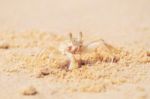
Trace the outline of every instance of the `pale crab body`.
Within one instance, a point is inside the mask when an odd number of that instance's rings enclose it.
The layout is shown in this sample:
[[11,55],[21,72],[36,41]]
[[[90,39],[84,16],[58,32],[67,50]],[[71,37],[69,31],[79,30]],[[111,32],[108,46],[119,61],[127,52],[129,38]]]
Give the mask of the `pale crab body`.
[[59,49],[59,50],[63,55],[67,55],[68,52],[74,54],[78,53],[81,49],[79,46],[75,45],[74,45],[71,43],[67,41],[65,42],[60,44]]
[[[68,59],[70,64],[69,63],[68,69],[72,70],[73,69],[80,67],[82,66],[80,66],[81,64],[81,59],[82,61],[81,57],[81,53],[85,52],[86,53],[87,53],[94,50],[95,49],[96,49],[98,42],[101,40],[102,41],[104,41],[100,39],[100,40],[96,40],[97,41],[90,42],[86,44],[83,44],[82,35],[82,31],[81,33],[80,31],[79,36],[78,38],[74,38],[72,37],[72,33],[69,34],[69,39],[71,39],[60,44],[59,49],[59,50],[63,55],[67,56]],[[77,60],[75,56],[78,54],[80,56]],[[105,42],[101,42],[103,43]]]

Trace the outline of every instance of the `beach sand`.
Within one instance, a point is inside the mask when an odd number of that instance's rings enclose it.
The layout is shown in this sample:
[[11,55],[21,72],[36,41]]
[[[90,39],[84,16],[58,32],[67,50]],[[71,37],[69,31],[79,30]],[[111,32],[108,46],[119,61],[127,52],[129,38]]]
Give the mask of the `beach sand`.
[[[60,43],[67,39],[67,36],[42,32],[27,32],[23,33],[11,33],[9,34],[1,33],[0,56],[0,86],[2,90],[0,91],[1,95],[0,97],[5,99],[28,98],[38,99],[61,98],[86,98],[107,98],[109,99],[113,97],[118,98],[119,97],[123,99],[138,99],[145,99],[145,97],[149,97],[149,93],[150,89],[149,85],[150,79],[150,65],[149,67],[150,59],[150,53],[148,41],[150,36],[146,31],[143,37],[143,33],[135,34],[137,38],[139,34],[139,39],[131,39],[127,41],[121,40],[116,39],[112,40],[113,37],[105,40],[114,48],[107,50],[105,46],[99,45],[97,53],[92,53],[95,51],[91,51],[81,55],[83,60],[87,62],[80,68],[73,70],[69,70],[66,68],[67,62],[67,58],[60,53],[58,49]],[[27,96],[22,94],[22,90],[24,90],[32,85],[36,90],[37,94],[33,96]],[[89,37],[86,33],[84,36],[85,40],[90,41],[98,36],[93,35]],[[119,38],[125,38],[123,35]],[[126,38],[130,38],[130,36]],[[113,61],[110,60],[113,59]]]
[[[68,0],[55,1],[47,0],[23,0],[25,1],[15,0],[11,1],[5,0],[1,0],[0,3],[0,56],[0,99],[52,99],[50,98],[59,99],[66,99],[70,98],[75,99],[98,99],[150,99],[150,43],[150,11],[149,0],[128,0],[124,1],[116,0],[76,0],[72,1]],[[84,42],[88,42],[99,39],[102,39],[112,47],[109,50],[102,44],[97,45],[97,52],[94,48],[89,52],[82,54],[82,60],[85,62],[80,69],[68,70],[67,67],[68,61],[66,56],[62,55],[59,51],[59,45],[68,39],[68,33],[72,32],[76,37],[81,30],[83,33],[83,38]]]

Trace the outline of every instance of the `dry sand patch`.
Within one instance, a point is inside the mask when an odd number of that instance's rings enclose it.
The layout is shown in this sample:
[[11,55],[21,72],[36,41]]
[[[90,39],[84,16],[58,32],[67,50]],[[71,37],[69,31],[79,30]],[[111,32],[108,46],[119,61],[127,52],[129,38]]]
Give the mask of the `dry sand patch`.
[[[117,87],[126,84],[136,84],[141,82],[150,80],[149,72],[150,68],[149,64],[150,62],[150,50],[147,48],[141,48],[137,49],[136,47],[130,49],[130,45],[128,48],[117,45],[117,46],[110,43],[111,47],[108,51],[104,46],[99,45],[96,52],[92,52],[86,53],[82,55],[82,59],[84,63],[81,68],[73,70],[67,70],[66,66],[67,66],[68,62],[65,56],[61,55],[61,54],[58,50],[58,45],[66,39],[68,38],[64,36],[56,34],[47,33],[39,32],[41,33],[33,32],[27,33],[13,33],[7,34],[1,33],[0,39],[2,40],[0,44],[0,58],[1,62],[0,64],[1,70],[0,68],[1,73],[15,74],[19,74],[21,72],[28,73],[34,79],[39,79],[41,83],[43,81],[48,80],[48,84],[53,85],[53,87],[50,87],[50,90],[55,93],[59,93],[86,92],[98,93],[101,92],[108,92],[112,90],[117,90]],[[42,73],[42,77],[37,77],[41,71]],[[92,37],[85,36],[87,40]]]

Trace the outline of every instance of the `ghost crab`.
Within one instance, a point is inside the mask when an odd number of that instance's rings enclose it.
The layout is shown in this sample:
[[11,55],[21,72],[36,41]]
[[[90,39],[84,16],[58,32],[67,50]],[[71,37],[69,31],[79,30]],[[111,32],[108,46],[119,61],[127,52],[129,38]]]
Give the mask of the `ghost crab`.
[[[107,45],[104,41],[103,39],[99,39],[88,43],[86,44],[84,44],[83,39],[83,34],[84,33],[80,32],[78,38],[74,38],[72,33],[69,33],[69,42],[63,43],[60,45],[59,50],[63,55],[67,56],[67,57],[69,61],[68,69],[70,70],[79,68],[80,66],[81,68],[82,62],[81,55],[84,51],[89,49],[89,45],[91,45],[97,42],[102,41],[103,44],[107,46]],[[80,56],[79,57],[77,60],[76,55]]]

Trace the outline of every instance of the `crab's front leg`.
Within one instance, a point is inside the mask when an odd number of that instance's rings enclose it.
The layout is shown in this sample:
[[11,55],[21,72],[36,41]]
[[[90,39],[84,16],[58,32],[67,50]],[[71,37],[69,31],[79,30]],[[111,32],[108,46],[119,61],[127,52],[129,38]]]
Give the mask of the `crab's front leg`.
[[68,60],[70,61],[70,65],[69,63],[68,69],[71,70],[79,68],[79,63],[77,59],[76,59],[74,54],[70,53],[67,53]]

